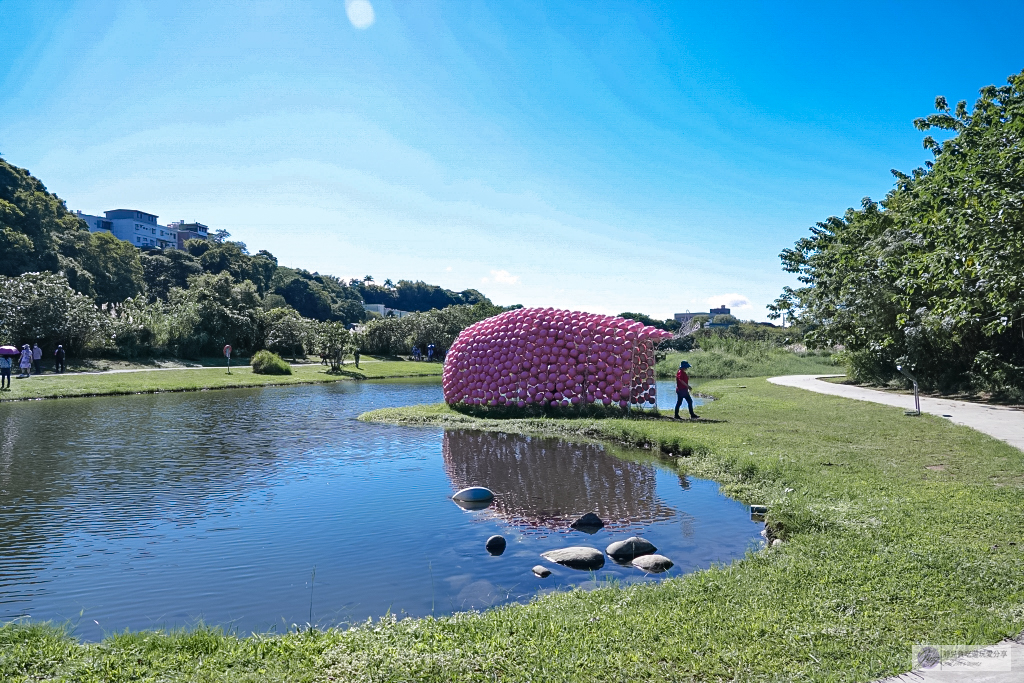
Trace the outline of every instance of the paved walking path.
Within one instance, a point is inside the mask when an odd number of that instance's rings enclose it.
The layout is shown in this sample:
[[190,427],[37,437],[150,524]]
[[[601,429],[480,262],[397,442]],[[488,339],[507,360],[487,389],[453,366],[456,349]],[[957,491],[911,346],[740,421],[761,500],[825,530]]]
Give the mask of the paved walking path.
[[[1005,442],[1024,451],[1024,410],[978,403],[921,396],[920,400],[921,412],[947,418],[953,423],[967,426]],[[769,382],[779,385],[800,388],[816,392],[899,407],[909,411],[914,409],[913,395],[898,394],[872,389],[822,381],[819,375],[791,375],[771,378]]]
[[[944,417],[957,424],[968,426],[1024,450],[1024,411],[1018,409],[930,397],[920,397],[921,412]],[[1010,671],[925,671],[917,669],[902,675],[886,679],[877,683],[1024,683],[1024,644],[1013,639],[998,643],[998,647],[1008,647],[1010,652]],[[792,375],[771,378],[767,381],[774,384],[804,389],[815,392],[898,407],[907,410],[914,410],[914,396],[822,381],[819,375]]]

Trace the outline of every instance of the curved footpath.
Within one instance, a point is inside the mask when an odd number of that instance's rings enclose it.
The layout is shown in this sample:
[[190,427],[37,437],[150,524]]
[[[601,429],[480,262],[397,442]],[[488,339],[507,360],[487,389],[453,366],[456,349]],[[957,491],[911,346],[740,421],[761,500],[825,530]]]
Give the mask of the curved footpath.
[[[921,412],[946,418],[957,424],[967,426],[1007,443],[1024,451],[1024,410],[955,400],[920,397]],[[986,650],[1008,650],[1010,659],[1009,670],[999,671],[944,671],[916,669],[906,674],[886,679],[882,683],[1021,683],[1024,679],[1024,643],[1013,640],[1006,640]],[[908,410],[914,410],[913,396],[822,381],[819,377],[833,377],[842,375],[790,375],[767,379],[772,384],[803,389],[819,393],[888,405]]]
[[[921,412],[947,418],[953,423],[970,427],[1024,451],[1024,410],[1007,407],[921,396],[920,400]],[[820,393],[883,404],[910,410],[914,410],[914,400],[912,395],[896,394],[883,391],[822,381],[819,377],[834,377],[842,375],[791,375],[767,379],[770,383],[809,390]]]

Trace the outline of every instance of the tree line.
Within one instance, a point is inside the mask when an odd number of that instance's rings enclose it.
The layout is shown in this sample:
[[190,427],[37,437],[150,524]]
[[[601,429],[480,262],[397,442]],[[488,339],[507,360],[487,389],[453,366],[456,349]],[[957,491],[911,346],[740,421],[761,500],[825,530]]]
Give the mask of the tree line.
[[[265,348],[290,356],[323,352],[334,357],[339,347],[350,351],[368,339],[373,352],[395,354],[408,351],[413,343],[433,343],[439,351],[447,348],[454,325],[475,322],[475,316],[502,311],[476,289],[456,292],[422,282],[407,281],[376,283],[371,276],[349,280],[283,266],[265,249],[251,255],[245,245],[221,230],[209,240],[188,240],[182,250],[141,249],[104,232],[90,233],[86,224],[67,210],[64,202],[27,171],[0,160],[0,343],[41,342],[50,348],[61,342],[72,354],[112,354],[125,357],[172,355],[192,358],[217,354],[225,343],[244,355]],[[416,313],[399,324],[364,311],[363,302]],[[366,322],[367,337],[351,336],[346,327]]]
[[942,141],[927,135],[922,142],[934,158],[908,175],[894,170],[895,186],[881,202],[865,198],[860,207],[819,223],[780,256],[785,270],[797,274],[802,286],[786,289],[770,308],[775,318],[784,313],[809,327],[808,342],[843,348],[850,375],[864,382],[885,383],[901,380],[897,365],[911,370],[924,387],[948,391],[984,392],[1010,401],[1024,398],[1024,72],[1010,76],[1006,86],[984,86],[972,108],[963,100],[951,108],[943,96],[935,99],[936,112],[913,123],[920,131],[939,130]]

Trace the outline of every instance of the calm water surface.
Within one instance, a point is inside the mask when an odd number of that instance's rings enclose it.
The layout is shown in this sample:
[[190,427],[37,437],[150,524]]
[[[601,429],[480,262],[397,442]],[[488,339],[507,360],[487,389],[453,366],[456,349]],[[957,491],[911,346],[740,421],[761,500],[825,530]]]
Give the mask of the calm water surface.
[[[741,556],[759,541],[760,525],[751,521],[746,507],[719,494],[715,483],[682,477],[644,461],[617,458],[598,446],[519,436],[364,424],[353,418],[372,408],[440,401],[439,384],[345,383],[326,385],[0,404],[0,621],[22,618],[71,622],[79,636],[93,641],[114,630],[190,626],[201,620],[242,632],[286,629],[293,624],[333,625],[385,614],[439,614],[526,599],[540,592],[615,578],[625,582],[648,580],[639,570],[610,563],[593,575],[544,563],[538,553],[567,545],[605,546],[618,538],[641,533],[677,563],[670,576]],[[491,509],[471,512],[460,509],[448,497],[466,485],[486,485],[498,494]],[[609,526],[592,536],[568,529],[568,521],[588,511],[597,511]],[[491,558],[484,549],[484,539],[497,532],[509,539],[505,555]],[[541,581],[529,571],[536,564],[548,564],[554,575]]]

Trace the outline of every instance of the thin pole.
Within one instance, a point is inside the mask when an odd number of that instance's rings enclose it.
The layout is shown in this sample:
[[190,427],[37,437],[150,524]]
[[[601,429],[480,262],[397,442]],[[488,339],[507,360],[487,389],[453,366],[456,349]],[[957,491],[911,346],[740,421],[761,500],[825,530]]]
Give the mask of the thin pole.
[[919,399],[919,387],[918,382],[915,376],[909,372],[906,368],[901,365],[896,365],[897,369],[912,382],[914,388],[915,408],[915,414],[919,416],[921,413]]

